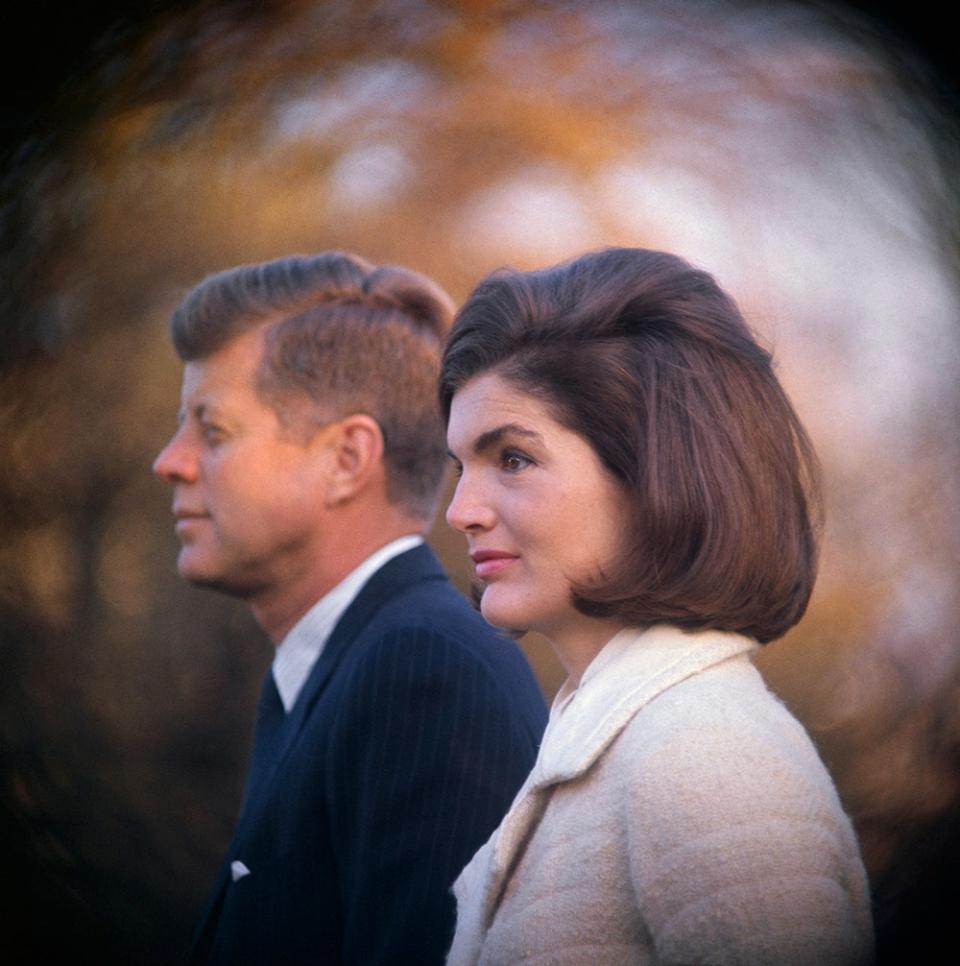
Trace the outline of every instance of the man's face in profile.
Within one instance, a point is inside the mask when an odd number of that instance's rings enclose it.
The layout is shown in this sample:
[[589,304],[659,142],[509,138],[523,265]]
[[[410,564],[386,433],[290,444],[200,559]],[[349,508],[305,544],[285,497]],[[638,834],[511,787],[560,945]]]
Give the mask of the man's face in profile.
[[322,459],[317,460],[317,439],[307,442],[286,432],[275,410],[256,394],[256,375],[262,352],[262,332],[255,329],[238,337],[207,358],[185,364],[178,430],[154,462],[154,472],[173,487],[173,509],[176,531],[181,544],[177,567],[184,579],[242,597],[255,595],[292,579],[309,565],[317,539],[322,511]]

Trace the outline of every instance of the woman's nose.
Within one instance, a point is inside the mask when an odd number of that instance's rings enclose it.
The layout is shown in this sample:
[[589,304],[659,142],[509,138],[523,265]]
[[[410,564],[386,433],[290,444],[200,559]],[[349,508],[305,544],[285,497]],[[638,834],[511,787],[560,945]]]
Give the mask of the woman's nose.
[[461,476],[446,512],[446,518],[451,527],[465,533],[489,529],[494,525],[495,515],[489,500],[485,498],[480,486],[464,472]]

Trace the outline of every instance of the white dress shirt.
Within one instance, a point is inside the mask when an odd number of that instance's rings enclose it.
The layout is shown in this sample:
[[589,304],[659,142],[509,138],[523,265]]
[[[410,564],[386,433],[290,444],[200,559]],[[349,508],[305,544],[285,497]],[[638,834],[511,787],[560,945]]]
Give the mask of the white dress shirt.
[[335,626],[367,581],[391,559],[423,543],[423,538],[418,535],[409,535],[394,540],[371,555],[309,609],[279,644],[272,666],[272,673],[285,710],[290,712],[311,670],[321,654]]

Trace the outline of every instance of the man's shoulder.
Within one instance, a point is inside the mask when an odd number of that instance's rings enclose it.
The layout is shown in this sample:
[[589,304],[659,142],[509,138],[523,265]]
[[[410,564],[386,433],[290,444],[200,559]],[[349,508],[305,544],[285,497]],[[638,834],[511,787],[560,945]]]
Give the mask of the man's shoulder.
[[421,579],[408,583],[380,602],[377,615],[379,621],[398,621],[415,624],[423,624],[440,622],[457,624],[466,623],[484,632],[495,633],[470,604],[464,596],[452,583],[444,571],[438,569]]
[[349,644],[341,670],[343,683],[349,680],[371,686],[376,682],[400,688],[464,682],[501,694],[505,700],[542,707],[542,696],[526,657],[516,642],[489,625],[464,596],[444,577],[440,579],[428,579],[412,582],[380,601],[364,626]]
[[490,626],[447,578],[422,581],[411,585],[383,601],[353,645],[358,654],[366,649],[368,658],[396,648],[406,649],[409,657],[414,660],[420,650],[426,653],[427,648],[447,652],[450,659],[477,662],[493,670],[509,667],[518,662],[526,665],[526,660],[516,642]]
[[366,585],[334,634],[339,657],[335,674],[337,683],[328,697],[338,703],[367,702],[371,694],[446,695],[445,701],[457,700],[456,695],[473,694],[478,701],[497,706],[503,714],[533,716],[541,726],[545,713],[542,696],[527,659],[516,642],[491,627],[448,579],[439,562],[427,547],[419,547],[391,561]]
[[478,639],[482,642],[505,639],[486,623],[477,611],[451,582],[442,565],[429,546],[424,543],[388,561],[363,588],[352,606],[366,620],[356,638],[378,637],[389,628],[403,629],[410,633],[449,634],[454,641],[465,642]]

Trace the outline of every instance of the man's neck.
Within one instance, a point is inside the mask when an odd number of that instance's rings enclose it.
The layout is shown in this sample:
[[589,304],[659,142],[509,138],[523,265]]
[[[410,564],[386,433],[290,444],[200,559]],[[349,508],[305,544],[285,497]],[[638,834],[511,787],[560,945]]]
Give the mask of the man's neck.
[[379,534],[355,532],[349,539],[332,540],[331,545],[334,549],[322,555],[313,568],[270,589],[250,601],[253,616],[275,645],[279,645],[287,634],[315,603],[328,593],[353,571],[378,550],[402,536],[412,535],[423,536],[425,529],[424,522],[405,519],[387,530],[381,530]]

